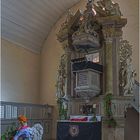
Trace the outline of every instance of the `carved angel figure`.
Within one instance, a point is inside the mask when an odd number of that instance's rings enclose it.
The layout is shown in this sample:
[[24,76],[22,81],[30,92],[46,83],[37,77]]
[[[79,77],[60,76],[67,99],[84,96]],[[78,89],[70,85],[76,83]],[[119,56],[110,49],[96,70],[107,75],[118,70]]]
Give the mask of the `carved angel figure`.
[[136,73],[132,65],[132,58],[131,60],[132,52],[132,47],[127,40],[121,40],[120,51],[120,87],[123,93],[123,95],[133,95],[133,90],[135,82],[135,77]]
[[132,66],[131,61],[131,60],[129,57],[126,61],[127,66],[126,64],[127,68],[126,66],[126,81],[124,87],[124,95],[128,95],[133,93],[133,90],[135,82],[135,77],[136,73]]

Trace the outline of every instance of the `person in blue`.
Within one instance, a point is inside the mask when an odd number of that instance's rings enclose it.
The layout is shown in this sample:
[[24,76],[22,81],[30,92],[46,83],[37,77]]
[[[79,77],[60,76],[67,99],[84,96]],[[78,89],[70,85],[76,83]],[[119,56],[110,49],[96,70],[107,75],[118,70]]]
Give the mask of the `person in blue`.
[[18,120],[20,124],[20,126],[17,131],[16,135],[14,136],[13,140],[33,140],[32,133],[32,129],[28,126],[27,122],[27,118],[23,115],[22,115],[18,117]]

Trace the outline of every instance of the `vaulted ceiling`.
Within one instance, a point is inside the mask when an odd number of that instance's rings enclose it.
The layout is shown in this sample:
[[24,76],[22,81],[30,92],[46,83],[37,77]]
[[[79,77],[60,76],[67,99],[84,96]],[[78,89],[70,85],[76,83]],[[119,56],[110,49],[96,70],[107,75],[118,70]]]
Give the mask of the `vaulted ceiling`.
[[52,27],[64,12],[66,11],[80,0],[2,0],[1,3],[1,16],[2,16],[1,20],[2,38],[4,38],[22,46],[35,52],[40,52],[45,39],[46,39],[48,34]]

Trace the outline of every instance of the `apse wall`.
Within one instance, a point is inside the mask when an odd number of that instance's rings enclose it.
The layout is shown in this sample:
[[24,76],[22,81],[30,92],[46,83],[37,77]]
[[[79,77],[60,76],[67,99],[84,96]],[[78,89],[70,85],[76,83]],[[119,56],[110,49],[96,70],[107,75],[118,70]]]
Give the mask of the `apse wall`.
[[39,103],[39,76],[40,62],[40,58],[39,54],[36,54],[29,51],[9,41],[2,39],[1,46],[1,101],[17,102],[24,103]]
[[[40,102],[43,103],[47,103],[53,105],[54,105],[54,119],[58,119],[56,117],[56,110],[57,106],[56,101],[56,87],[55,87],[57,76],[57,71],[60,60],[60,57],[63,53],[62,47],[58,40],[57,39],[56,35],[58,32],[60,28],[60,26],[64,21],[66,17],[66,12],[57,22],[53,27],[49,34],[47,39],[44,44],[41,54],[41,97]],[[123,29],[124,33],[123,35],[124,39],[126,39],[130,41],[130,45],[131,43],[133,46],[133,60],[134,66],[138,74],[139,62],[139,60],[138,56],[139,52],[138,43],[138,33],[139,28],[138,13],[139,12],[138,8],[138,0],[133,1],[131,0],[114,0],[114,1],[119,3],[120,4],[120,8],[123,14],[123,16],[127,18],[128,22],[125,28]],[[71,11],[75,13],[78,9],[84,10],[87,0],[81,0],[80,2],[71,8]],[[55,137],[55,128],[52,130],[54,130],[53,137]],[[136,79],[138,80],[138,75],[137,75]],[[57,127],[55,126],[53,125],[53,127]]]

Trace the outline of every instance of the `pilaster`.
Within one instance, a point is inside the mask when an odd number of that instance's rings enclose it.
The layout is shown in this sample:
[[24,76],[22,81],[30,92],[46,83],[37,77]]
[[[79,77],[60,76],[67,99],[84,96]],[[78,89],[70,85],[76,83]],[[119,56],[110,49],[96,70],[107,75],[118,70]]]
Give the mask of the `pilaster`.
[[105,83],[105,94],[111,93],[111,94],[115,95],[119,95],[119,50],[120,38],[122,38],[122,28],[127,22],[127,20],[118,16],[109,16],[107,17],[100,17],[98,20],[98,21],[102,26],[102,30],[104,42],[104,48],[105,56],[104,60],[105,68],[105,80],[106,78],[104,85]]

